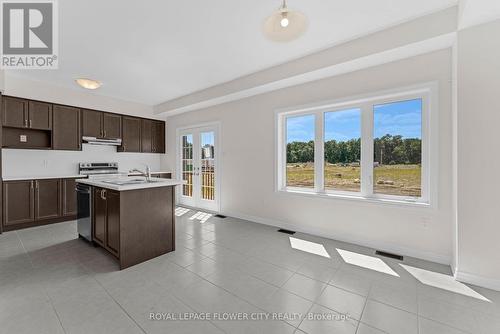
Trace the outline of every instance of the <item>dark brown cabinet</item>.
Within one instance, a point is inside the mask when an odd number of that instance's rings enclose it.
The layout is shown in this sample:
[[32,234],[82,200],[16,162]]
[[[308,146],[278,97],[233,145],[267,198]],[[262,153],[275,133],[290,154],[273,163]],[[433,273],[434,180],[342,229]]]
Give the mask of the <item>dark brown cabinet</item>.
[[94,213],[93,240],[98,244],[107,250],[115,256],[119,258],[120,234],[120,196],[118,192],[100,188],[94,188]]
[[76,202],[75,179],[44,179],[40,180],[3,181],[3,224],[4,230],[11,230],[62,221],[76,218],[77,208]]
[[53,105],[53,144],[52,148],[56,150],[81,150],[80,118],[80,109],[72,107],[57,105]]
[[110,139],[121,139],[122,121],[122,117],[119,115],[103,112],[92,110],[82,110],[82,136]]
[[24,128],[28,127],[28,100],[11,97],[4,97],[2,101],[2,125],[8,127]]
[[61,179],[50,179],[48,180],[34,180],[35,196],[35,220],[53,219],[60,217],[61,213]]
[[153,140],[152,135],[153,121],[145,119],[144,118],[141,122],[141,152],[148,153],[154,152],[153,151]]
[[103,137],[106,139],[121,139],[122,137],[122,117],[118,115],[109,113],[103,113]]
[[124,152],[141,152],[141,119],[139,118],[124,116],[122,119],[122,144],[119,148],[119,151]]
[[28,120],[27,124],[30,129],[43,130],[52,130],[52,104],[43,102],[33,101],[29,101],[28,106]]
[[153,122],[152,139],[152,152],[155,153],[166,153],[165,142],[165,122],[161,121],[155,121]]
[[76,183],[75,179],[63,179],[61,183],[62,192],[62,216],[66,217],[69,216],[75,216],[77,213],[77,202]]
[[90,110],[82,110],[82,136],[101,138],[103,136],[102,131],[102,112],[98,111]]
[[31,181],[11,181],[3,183],[3,223],[5,227],[32,222],[35,217],[34,188],[34,182],[30,180]]
[[3,99],[2,112],[2,122],[3,126],[17,128],[27,128],[37,130],[52,130],[52,104],[38,101],[32,101],[11,97],[6,97]]
[[166,153],[165,140],[166,130],[164,121],[155,120],[129,116],[124,116],[113,113],[55,104],[51,103],[14,97],[3,97],[1,102],[2,128],[2,147],[25,149],[82,150],[82,137],[93,137],[103,139],[122,139],[122,145],[118,148],[118,152]]

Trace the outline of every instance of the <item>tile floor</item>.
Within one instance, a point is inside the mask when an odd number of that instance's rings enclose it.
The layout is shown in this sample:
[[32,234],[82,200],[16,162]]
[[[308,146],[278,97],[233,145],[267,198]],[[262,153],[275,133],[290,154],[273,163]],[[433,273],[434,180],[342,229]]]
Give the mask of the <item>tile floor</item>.
[[[298,233],[292,236],[276,232],[276,228],[231,218],[223,219],[198,215],[196,211],[179,209],[176,229],[177,251],[122,271],[108,254],[76,238],[76,222],[70,222],[4,233],[0,237],[0,333],[295,333],[393,333],[397,334],[500,333],[500,293],[455,282],[451,279],[449,267],[409,258],[402,262],[374,256],[372,249]],[[171,320],[174,316],[201,314],[213,317],[208,320],[193,319]],[[257,317],[262,319],[226,320],[224,316]],[[264,315],[279,316],[278,320],[264,319]],[[165,320],[150,320],[152,314]]]

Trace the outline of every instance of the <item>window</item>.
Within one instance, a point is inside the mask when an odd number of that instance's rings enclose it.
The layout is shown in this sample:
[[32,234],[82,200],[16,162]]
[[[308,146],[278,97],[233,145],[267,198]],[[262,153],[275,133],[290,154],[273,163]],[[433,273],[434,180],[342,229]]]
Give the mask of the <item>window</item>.
[[315,117],[313,114],[304,116],[288,117],[286,121],[286,183],[287,187],[291,187],[314,188],[314,160]]
[[356,109],[328,112],[324,113],[324,188],[327,190],[336,190],[356,192],[361,192],[361,109],[357,108]]
[[422,135],[422,99],[404,101],[379,105],[374,105],[374,168],[373,172],[374,180],[374,193],[400,196],[421,197],[421,177],[422,147],[421,143]]
[[[408,91],[387,93],[382,96],[361,98],[351,102],[332,103],[298,110],[283,111],[277,114],[278,123],[278,164],[277,185],[278,190],[327,196],[379,200],[386,202],[430,204],[431,167],[430,162],[430,110],[434,87],[428,84]],[[434,148],[438,144],[433,142]]]

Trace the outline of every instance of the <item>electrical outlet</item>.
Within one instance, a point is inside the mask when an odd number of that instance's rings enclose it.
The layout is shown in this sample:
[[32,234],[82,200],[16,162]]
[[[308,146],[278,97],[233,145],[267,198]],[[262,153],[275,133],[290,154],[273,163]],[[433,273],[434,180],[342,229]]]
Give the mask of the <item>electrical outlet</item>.
[[27,135],[20,135],[20,142],[25,143],[27,142]]

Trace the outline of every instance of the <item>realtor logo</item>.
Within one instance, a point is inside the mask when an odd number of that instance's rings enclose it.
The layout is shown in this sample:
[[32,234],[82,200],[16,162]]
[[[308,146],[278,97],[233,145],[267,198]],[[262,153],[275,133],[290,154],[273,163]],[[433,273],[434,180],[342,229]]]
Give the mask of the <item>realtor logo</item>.
[[6,69],[56,69],[58,65],[57,44],[57,13],[55,0],[49,0],[25,2],[12,0],[1,0],[1,16],[2,20],[1,29],[1,44],[2,48],[1,57],[1,68]]

